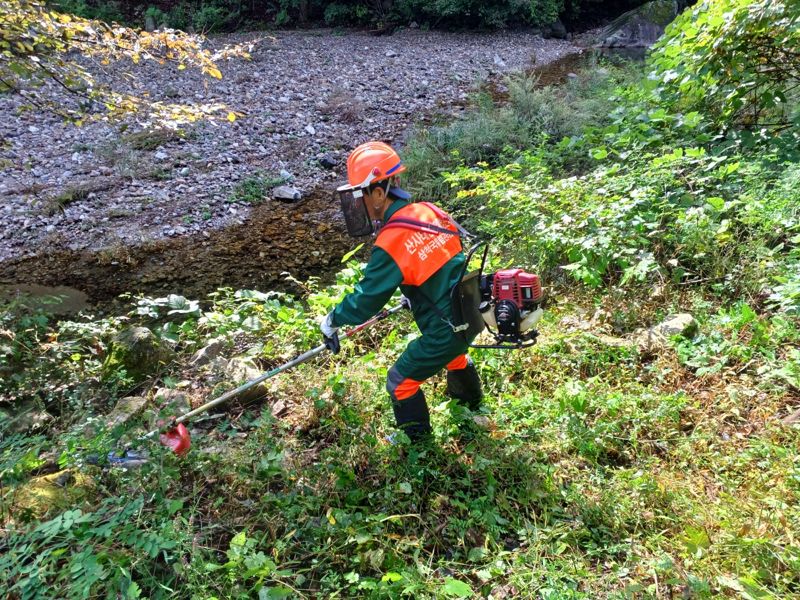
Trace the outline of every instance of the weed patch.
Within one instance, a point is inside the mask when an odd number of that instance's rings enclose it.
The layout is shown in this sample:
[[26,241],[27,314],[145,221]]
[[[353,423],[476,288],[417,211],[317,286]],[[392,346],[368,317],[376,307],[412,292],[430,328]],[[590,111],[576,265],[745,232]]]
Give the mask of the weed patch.
[[228,199],[229,202],[238,202],[252,204],[258,204],[268,199],[268,195],[270,190],[286,181],[282,177],[269,174],[260,173],[255,175],[248,177],[239,182],[233,189]]
[[152,130],[146,130],[126,135],[121,138],[122,143],[126,144],[135,150],[142,151],[151,151],[170,143],[183,138],[185,134],[179,130],[169,129],[156,129]]
[[91,196],[112,189],[118,182],[112,178],[98,178],[88,183],[82,184],[69,187],[57,194],[46,198],[42,204],[42,212],[48,216],[53,216],[59,212],[63,212],[69,206],[75,203],[83,201],[87,199]]

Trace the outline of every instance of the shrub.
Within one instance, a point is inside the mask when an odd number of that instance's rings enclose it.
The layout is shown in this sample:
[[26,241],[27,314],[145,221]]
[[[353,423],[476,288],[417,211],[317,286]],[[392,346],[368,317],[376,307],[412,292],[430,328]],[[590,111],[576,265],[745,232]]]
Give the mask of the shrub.
[[421,0],[400,0],[395,5],[395,10],[400,20],[406,22],[414,20],[428,22],[437,27],[471,27],[502,28],[519,24],[540,25],[551,23],[557,19],[564,6],[563,0],[495,0],[491,2],[479,2],[475,0],[435,0],[428,2]]
[[651,64],[654,68],[651,78],[658,82],[657,94],[662,105],[673,105],[679,110],[699,110],[716,121],[719,127],[726,130],[735,125],[745,126],[744,140],[781,132],[800,122],[800,113],[797,109],[797,90],[800,83],[800,55],[795,51],[800,45],[800,4],[781,0],[716,0],[703,2],[680,16],[668,28],[666,34],[657,44],[651,58]]
[[[600,125],[610,118],[615,101],[610,97],[612,88],[638,71],[636,67],[614,68],[609,65],[604,73],[590,67],[580,79],[560,87],[540,87],[536,73],[513,76],[504,81],[508,91],[508,102],[495,103],[488,91],[479,92],[473,100],[475,107],[465,118],[444,126],[432,127],[418,130],[402,153],[408,167],[411,187],[420,197],[433,198],[444,196],[448,188],[440,177],[442,173],[462,165],[473,166],[482,162],[493,166],[514,160],[520,149],[537,147],[560,142],[565,137],[579,135],[588,124]],[[566,149],[551,157],[564,166],[565,159],[570,163],[585,162],[585,150],[578,156]],[[589,59],[587,66],[593,65],[593,59]]]
[[192,15],[192,25],[196,31],[204,32],[208,32],[225,28],[230,24],[236,21],[239,13],[226,3],[219,4],[215,3],[203,3]]
[[125,18],[122,11],[120,2],[113,1],[109,2],[102,2],[94,0],[57,0],[54,4],[55,8],[60,11],[73,14],[88,19],[96,19],[108,22],[124,22]]
[[324,11],[324,20],[327,25],[334,26],[356,26],[366,24],[370,19],[370,12],[367,7],[359,4],[354,5],[336,2],[327,5]]

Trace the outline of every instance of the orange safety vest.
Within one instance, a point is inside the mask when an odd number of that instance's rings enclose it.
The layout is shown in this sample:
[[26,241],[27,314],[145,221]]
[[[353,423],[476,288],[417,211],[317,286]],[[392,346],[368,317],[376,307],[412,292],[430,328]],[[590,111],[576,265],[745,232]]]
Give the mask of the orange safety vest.
[[[453,258],[463,250],[458,229],[446,213],[431,203],[411,203],[398,210],[379,231],[375,245],[388,253],[399,267],[403,277],[402,283],[406,285],[420,286]],[[426,224],[436,227],[453,231],[454,235],[443,233],[431,233],[424,230]],[[394,219],[412,221],[420,224],[416,226],[412,223],[394,222]]]

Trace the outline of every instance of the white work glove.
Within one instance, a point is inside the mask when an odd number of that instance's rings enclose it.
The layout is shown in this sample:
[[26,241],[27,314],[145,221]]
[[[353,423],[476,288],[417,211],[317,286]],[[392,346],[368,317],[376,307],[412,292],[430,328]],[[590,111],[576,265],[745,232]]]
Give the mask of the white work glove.
[[409,298],[402,294],[400,296],[400,305],[407,309],[407,310],[411,310],[411,302]]
[[325,346],[334,354],[338,354],[340,350],[340,346],[338,334],[339,327],[333,326],[333,310],[328,315],[321,320],[320,325],[320,329],[322,333]]

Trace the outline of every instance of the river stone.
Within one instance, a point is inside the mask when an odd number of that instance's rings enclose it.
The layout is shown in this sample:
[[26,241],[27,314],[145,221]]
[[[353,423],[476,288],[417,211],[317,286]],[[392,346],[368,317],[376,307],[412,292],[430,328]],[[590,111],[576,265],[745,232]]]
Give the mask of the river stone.
[[[260,376],[261,372],[249,358],[241,357],[235,357],[228,362],[226,367],[225,376],[228,382],[238,387],[239,386]],[[243,403],[251,402],[264,397],[268,391],[268,386],[262,382],[239,395],[238,400]]]
[[301,192],[292,186],[283,185],[285,186],[279,186],[275,188],[272,193],[274,198],[286,202],[298,202],[302,197]]
[[156,337],[154,333],[145,327],[132,327],[117,334],[112,343],[110,352],[103,365],[103,373],[106,378],[120,368],[124,368],[127,374],[137,382],[141,381],[157,372],[163,364],[171,362],[174,358],[174,352]]
[[697,323],[693,317],[687,313],[678,313],[680,314],[669,315],[662,323],[644,330],[639,330],[635,336],[635,341],[640,351],[645,355],[651,355],[664,350],[669,347],[669,338],[677,335],[681,335],[687,338],[691,338],[697,333],[698,327]]
[[318,161],[320,166],[326,169],[333,170],[337,165],[337,161],[329,154],[324,154]]
[[201,366],[208,364],[214,359],[218,357],[225,345],[224,339],[220,338],[212,339],[208,345],[194,353],[189,364],[195,368]]
[[654,44],[663,33],[667,25],[674,20],[678,13],[679,7],[677,0],[653,0],[620,16],[602,30],[598,37],[600,47],[625,48],[648,47]]
[[139,396],[130,396],[120,399],[110,413],[106,417],[107,426],[111,428],[127,423],[131,419],[141,414],[147,402],[147,398]]

